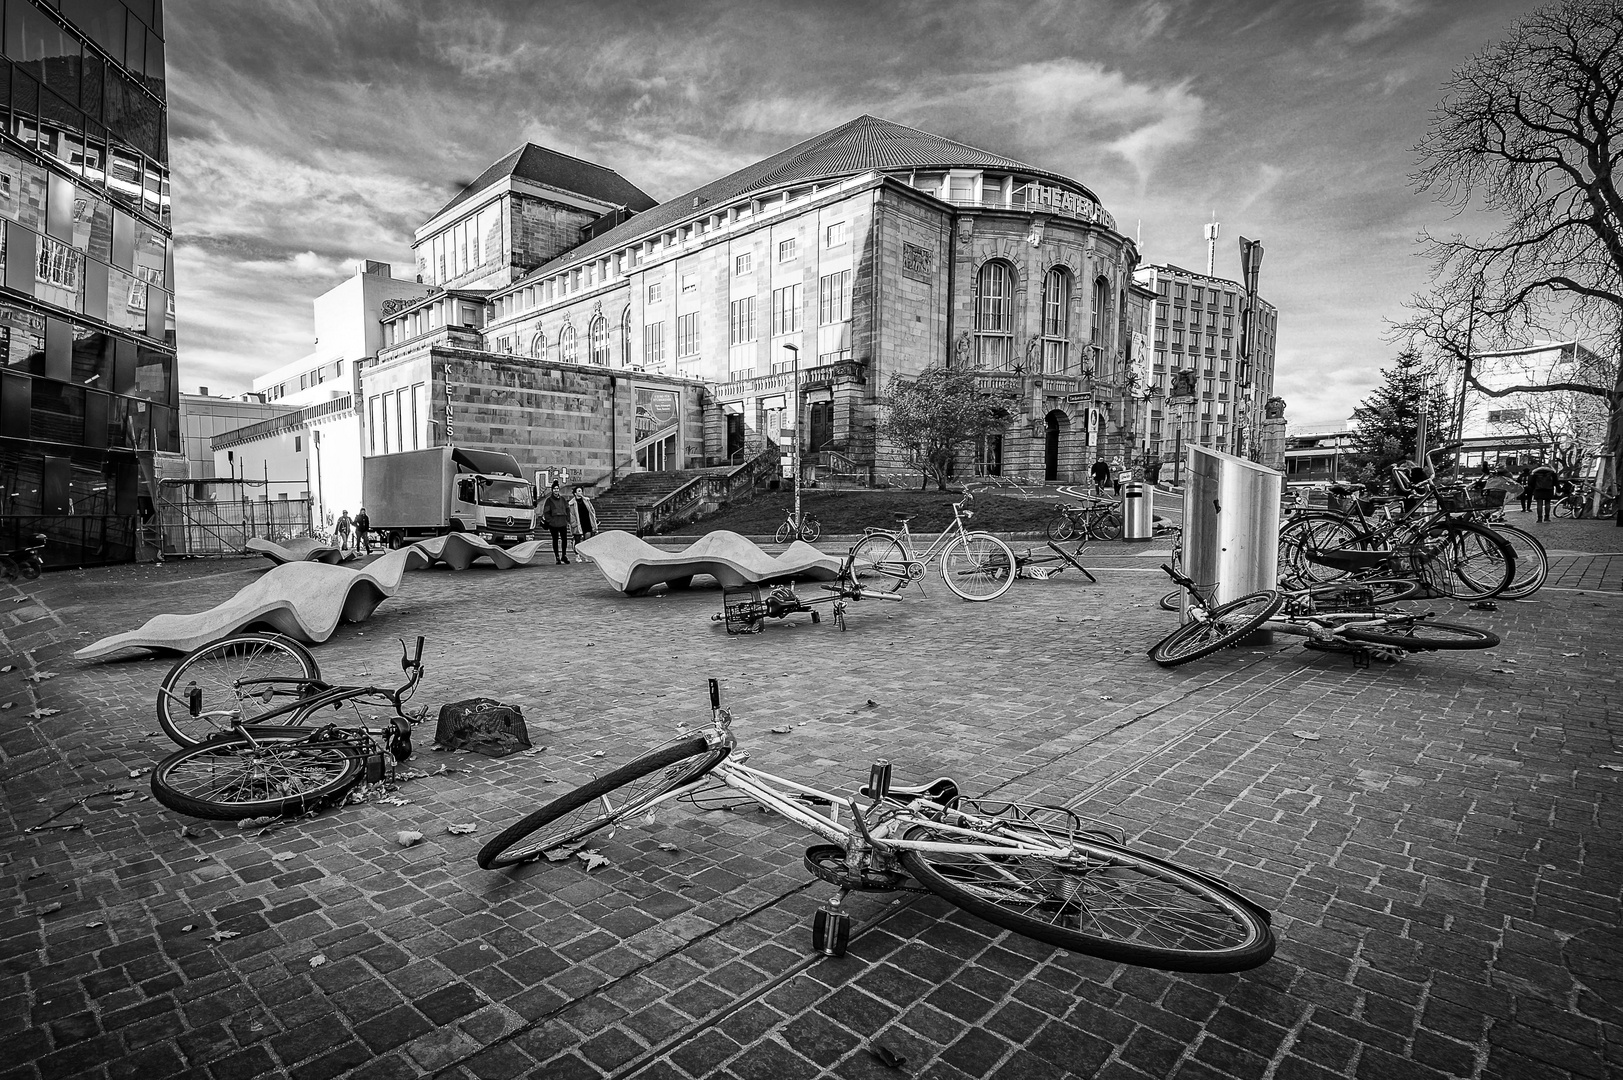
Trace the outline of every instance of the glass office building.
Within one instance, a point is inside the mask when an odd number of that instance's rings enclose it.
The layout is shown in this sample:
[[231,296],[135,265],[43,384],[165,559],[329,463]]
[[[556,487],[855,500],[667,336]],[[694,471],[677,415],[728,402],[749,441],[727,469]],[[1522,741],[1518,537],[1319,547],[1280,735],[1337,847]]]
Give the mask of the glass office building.
[[47,565],[80,565],[131,560],[156,461],[180,450],[174,323],[174,281],[161,0],[0,0],[0,496],[0,545],[13,548],[37,531],[47,534]]

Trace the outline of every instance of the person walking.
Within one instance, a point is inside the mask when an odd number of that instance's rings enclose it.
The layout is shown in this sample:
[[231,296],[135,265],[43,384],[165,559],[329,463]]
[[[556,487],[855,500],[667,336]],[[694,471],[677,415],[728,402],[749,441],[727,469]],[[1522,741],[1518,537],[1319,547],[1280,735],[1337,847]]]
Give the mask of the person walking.
[[597,520],[595,508],[581,486],[576,485],[573,489],[570,505],[570,522],[573,541],[577,557],[579,557],[578,546],[581,540],[589,538],[597,532]]
[[354,519],[355,545],[357,553],[371,554],[371,544],[369,534],[369,517],[363,505],[358,511]]
[[1522,487],[1519,496],[1522,512],[1532,512],[1532,493],[1530,477],[1531,469],[1525,465],[1516,478],[1516,482]]
[[570,519],[570,501],[561,492],[559,482],[555,479],[550,486],[549,493],[541,505],[541,520],[549,531],[556,564],[568,564],[568,534]]
[[1105,484],[1110,482],[1112,470],[1110,464],[1102,458],[1095,461],[1090,471],[1094,486],[1096,495],[1101,495]]
[[335,540],[341,552],[349,549],[351,544],[352,520],[346,508],[337,520],[335,527]]
[[1536,522],[1548,522],[1551,518],[1551,507],[1560,479],[1555,469],[1544,462],[1531,469],[1529,482],[1532,498],[1536,505]]

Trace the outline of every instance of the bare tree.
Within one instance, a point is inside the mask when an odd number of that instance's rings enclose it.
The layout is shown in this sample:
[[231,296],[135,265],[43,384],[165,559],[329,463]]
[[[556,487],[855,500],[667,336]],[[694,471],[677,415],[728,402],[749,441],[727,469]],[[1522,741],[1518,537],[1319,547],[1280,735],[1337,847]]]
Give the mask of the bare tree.
[[1479,210],[1498,217],[1502,227],[1485,238],[1422,236],[1433,269],[1433,286],[1411,304],[1412,315],[1397,332],[1429,342],[1445,359],[1464,367],[1464,384],[1493,398],[1523,393],[1570,392],[1602,398],[1610,418],[1614,450],[1623,426],[1618,421],[1623,384],[1570,379],[1489,388],[1472,373],[1468,356],[1485,345],[1521,343],[1557,324],[1604,330],[1610,354],[1619,354],[1618,328],[1623,325],[1623,199],[1616,177],[1623,154],[1623,0],[1562,0],[1529,14],[1455,72],[1418,148],[1420,166],[1411,178],[1419,192],[1432,194],[1458,211]]

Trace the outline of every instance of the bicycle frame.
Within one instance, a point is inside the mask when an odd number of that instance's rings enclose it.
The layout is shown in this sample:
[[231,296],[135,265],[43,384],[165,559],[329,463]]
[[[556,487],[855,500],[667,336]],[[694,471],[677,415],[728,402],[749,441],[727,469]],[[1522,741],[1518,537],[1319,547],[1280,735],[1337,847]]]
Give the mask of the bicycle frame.
[[922,555],[917,554],[913,544],[913,537],[906,521],[901,522],[899,529],[865,528],[864,536],[879,535],[888,536],[898,542],[903,549],[904,561],[910,564],[917,563],[926,565],[943,553],[950,544],[968,535],[969,531],[964,524],[964,514],[972,513],[961,509],[972,496],[967,491],[965,500],[953,504],[954,522],[943,529]]

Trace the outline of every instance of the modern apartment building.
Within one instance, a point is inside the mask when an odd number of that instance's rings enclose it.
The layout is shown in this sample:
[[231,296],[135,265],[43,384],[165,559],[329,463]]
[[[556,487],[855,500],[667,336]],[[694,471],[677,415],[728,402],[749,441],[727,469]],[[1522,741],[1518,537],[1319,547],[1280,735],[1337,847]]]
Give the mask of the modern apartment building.
[[1273,305],[1259,298],[1249,371],[1242,370],[1239,342],[1245,296],[1242,284],[1168,264],[1147,266],[1137,273],[1138,282],[1156,293],[1151,346],[1148,448],[1151,458],[1169,463],[1181,458],[1181,446],[1190,442],[1231,454],[1241,449],[1236,435],[1243,428],[1253,440],[1273,394],[1278,313]]
[[162,473],[185,474],[178,418],[162,0],[3,0],[0,24],[0,201],[3,259],[0,277],[0,540],[7,547],[38,531],[47,534],[46,560],[55,565],[121,561],[133,558],[145,499]]

